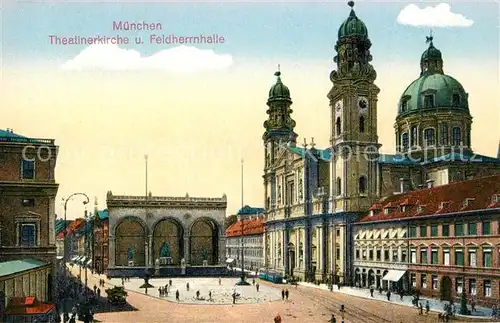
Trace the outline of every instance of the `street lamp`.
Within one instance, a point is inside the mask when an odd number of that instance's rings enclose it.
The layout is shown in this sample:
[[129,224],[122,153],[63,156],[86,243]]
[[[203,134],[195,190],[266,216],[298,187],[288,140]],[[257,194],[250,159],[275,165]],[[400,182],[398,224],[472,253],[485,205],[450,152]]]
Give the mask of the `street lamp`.
[[[84,234],[84,240],[85,256],[85,260],[87,264],[88,262],[88,254],[89,250],[88,241],[87,237],[89,228],[88,227],[88,223],[90,218],[91,220],[92,213],[88,213],[88,215],[86,209],[84,217],[85,221]],[[85,263],[83,264],[85,271],[85,286],[87,287],[88,282],[87,271],[87,267]],[[85,295],[86,295],[87,298],[87,292]]]
[[64,274],[66,278],[66,273],[67,253],[67,204],[71,199],[73,197],[79,195],[83,196],[87,199],[83,202],[84,205],[88,204],[90,200],[89,200],[88,196],[84,193],[73,193],[65,200],[64,209],[64,241],[63,245],[64,249],[63,256],[63,262],[65,267],[64,270]]
[[243,213],[244,206],[243,191],[243,158],[241,161],[241,203],[242,207],[241,210],[238,215],[238,221],[240,221],[241,225],[241,277],[240,281],[235,284],[237,285],[251,285],[245,280],[244,263],[244,218],[242,213]]

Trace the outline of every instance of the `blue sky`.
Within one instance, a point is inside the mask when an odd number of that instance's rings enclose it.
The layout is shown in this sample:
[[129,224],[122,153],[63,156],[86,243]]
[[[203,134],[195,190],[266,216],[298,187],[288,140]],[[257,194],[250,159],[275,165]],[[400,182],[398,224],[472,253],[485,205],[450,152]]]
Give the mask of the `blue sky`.
[[[103,3],[28,3],[13,5],[3,9],[2,22],[3,33],[2,45],[4,64],[35,62],[58,62],[72,58],[83,49],[84,45],[58,46],[48,45],[48,35],[69,36],[117,35],[112,29],[113,21],[135,21],[160,22],[166,34],[192,35],[217,33],[227,39],[223,45],[199,45],[200,48],[212,48],[219,52],[232,54],[234,58],[289,58],[301,60],[310,59],[331,60],[338,27],[349,14],[349,8],[344,1],[324,3]],[[403,7],[409,3],[385,2],[358,2],[355,7],[357,15],[366,23],[373,44],[372,53],[376,61],[415,60],[426,47],[425,38],[431,28],[401,25],[397,23],[396,18]],[[435,45],[443,51],[445,57],[466,55],[471,59],[477,58],[494,60],[498,59],[498,5],[494,3],[451,3],[453,12],[460,13],[473,20],[474,24],[468,28],[434,28]],[[146,56],[173,45],[143,45],[135,48]],[[133,32],[122,32],[119,34],[133,36]],[[413,2],[420,6],[434,4]]]

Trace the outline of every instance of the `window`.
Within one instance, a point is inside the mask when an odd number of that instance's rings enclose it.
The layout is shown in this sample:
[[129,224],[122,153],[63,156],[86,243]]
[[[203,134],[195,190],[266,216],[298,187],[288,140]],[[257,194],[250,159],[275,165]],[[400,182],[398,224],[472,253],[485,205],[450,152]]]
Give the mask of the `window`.
[[426,237],[427,235],[427,226],[425,225],[420,225],[420,237]]
[[403,133],[402,136],[402,145],[403,151],[408,151],[409,147],[409,142],[408,133]]
[[462,294],[463,290],[463,279],[461,278],[456,278],[456,291],[458,294]]
[[464,264],[464,254],[462,249],[456,249],[455,252],[455,265],[458,266],[463,266]]
[[492,265],[492,254],[491,249],[484,249],[483,252],[483,267],[488,268],[490,268]]
[[336,132],[337,136],[340,136],[341,132],[341,121],[340,117],[337,117],[336,122]]
[[476,280],[474,279],[469,279],[469,294],[471,295],[475,295],[473,296],[477,295],[476,284]]
[[432,288],[433,290],[437,290],[438,288],[438,276],[436,275],[432,275]]
[[37,240],[36,231],[36,225],[34,224],[21,224],[20,226],[19,239],[19,245],[22,247],[32,247],[36,246],[36,238]]
[[434,145],[434,129],[430,128],[429,129],[425,129],[424,133],[424,137],[426,144],[426,146],[430,146]]
[[414,147],[418,145],[418,137],[417,126],[412,126],[411,129],[411,146]]
[[337,229],[336,232],[336,236],[339,237],[340,235],[340,229]]
[[402,258],[401,261],[405,263],[407,262],[407,250],[405,249],[403,249],[401,254]]
[[365,120],[364,116],[361,116],[359,119],[359,131],[362,133],[366,132],[365,131]]
[[337,248],[336,251],[336,259],[339,260],[340,260],[340,256],[341,252],[340,253],[340,248]]
[[391,261],[394,262],[398,262],[399,258],[398,260],[399,257],[398,256],[398,251],[397,249],[393,249],[392,252],[392,257]]
[[365,260],[367,259],[367,255],[366,250],[362,250],[362,259]]
[[463,236],[464,231],[463,230],[463,223],[455,223],[454,228],[455,226],[455,236]]
[[369,260],[373,260],[373,254],[374,256],[373,250],[369,250]]
[[449,144],[448,129],[448,125],[446,124],[442,124],[441,126],[440,139],[441,145],[447,145]]
[[22,179],[34,179],[35,175],[35,164],[34,160],[29,161],[24,159],[22,161],[22,171],[21,175]]
[[416,254],[416,249],[411,249],[410,253],[411,255],[411,263],[417,263]]
[[482,223],[482,235],[489,235],[491,234],[490,230],[491,232],[491,225],[490,221],[485,221],[483,222]]
[[431,227],[431,237],[435,237],[438,236],[438,225],[436,224],[432,224]]
[[477,233],[477,223],[475,222],[469,222],[468,225],[468,235],[476,235]]
[[476,251],[475,249],[470,249],[468,250],[469,260],[469,266],[471,267],[475,267],[477,266],[477,262]]
[[427,289],[427,275],[425,274],[421,274],[421,280],[420,282],[421,288],[426,289]]
[[413,226],[409,228],[409,237],[416,237],[417,235],[416,231],[417,231],[415,226]]
[[449,266],[450,264],[450,253],[449,249],[445,249],[444,251],[443,249],[443,261],[444,265]]
[[376,259],[377,261],[381,261],[381,251],[382,250],[378,249],[376,251]]
[[389,251],[390,250],[386,249],[384,251],[384,261],[388,262],[390,261],[389,257],[390,259]]
[[442,224],[442,236],[444,237],[448,237],[449,235],[449,225],[447,224]]
[[416,275],[415,273],[411,273],[410,276],[411,285],[412,287],[416,287]]
[[357,248],[356,253],[356,259],[359,259],[360,257],[360,252]]
[[434,106],[434,95],[430,94],[432,95],[425,95],[424,98],[424,107],[427,108],[433,108]]
[[22,200],[22,206],[27,207],[34,207],[35,205],[35,199],[33,198],[26,198]]
[[491,280],[485,280],[483,285],[484,289],[484,296],[487,297],[491,297],[492,295],[492,291]]
[[360,194],[364,194],[366,191],[366,178],[365,176],[361,176],[359,179],[359,192]]
[[438,249],[432,249],[431,252],[431,264],[438,264]]
[[341,195],[341,178],[339,177],[337,177],[337,184],[336,182],[337,186],[336,184],[337,188],[337,194],[338,196]]
[[408,109],[408,99],[404,99],[402,102],[401,107],[402,112],[406,112]]
[[423,264],[427,264],[427,250],[423,248],[421,248],[420,253],[420,263]]
[[453,107],[458,107],[460,104],[460,95],[458,94],[453,94],[452,99],[452,103]]
[[455,146],[460,146],[461,144],[461,131],[460,127],[454,127],[452,131],[452,145]]

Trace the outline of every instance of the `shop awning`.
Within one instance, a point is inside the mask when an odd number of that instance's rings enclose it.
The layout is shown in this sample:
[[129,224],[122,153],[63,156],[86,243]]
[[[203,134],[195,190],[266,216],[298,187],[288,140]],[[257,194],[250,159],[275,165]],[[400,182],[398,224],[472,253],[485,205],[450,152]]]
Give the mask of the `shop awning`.
[[83,256],[77,256],[75,260],[74,261],[74,262],[78,262],[82,257]]
[[75,261],[80,257],[76,256],[72,258],[71,261],[75,262],[73,261]]
[[235,260],[232,258],[228,258],[226,261],[226,263],[233,263]]
[[37,300],[34,297],[31,296],[27,297],[17,297],[11,298],[8,306],[5,311],[6,316],[14,316],[37,315],[44,315],[50,312],[55,309],[55,305],[48,303],[43,303]]
[[83,256],[83,257],[79,259],[79,261],[82,265],[83,264],[86,262],[86,258],[88,257]]
[[87,261],[86,266],[90,266],[92,263],[92,259],[91,259]]
[[401,270],[389,270],[389,272],[381,279],[384,280],[398,282],[405,273],[407,271]]

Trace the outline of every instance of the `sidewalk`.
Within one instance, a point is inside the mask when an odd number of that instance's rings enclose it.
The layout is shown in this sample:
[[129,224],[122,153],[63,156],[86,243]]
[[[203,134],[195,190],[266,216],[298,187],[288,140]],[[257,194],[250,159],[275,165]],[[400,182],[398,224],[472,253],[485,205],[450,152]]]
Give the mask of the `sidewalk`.
[[[393,303],[410,307],[414,307],[412,303],[413,296],[403,296],[403,300],[401,300],[399,295],[392,293],[390,302],[388,301],[385,293],[380,294],[378,290],[375,290],[371,298],[369,289],[357,288],[344,286],[339,290],[337,285],[334,285],[333,290],[334,293],[341,293],[363,298]],[[444,312],[444,305],[448,303],[436,299],[421,297],[419,301],[424,307],[424,312],[426,301],[429,301],[430,309],[431,311],[440,312]],[[492,316],[492,309],[478,306],[476,306],[476,312],[469,316],[463,316],[468,318],[487,318]],[[325,290],[329,290],[328,286],[325,284],[316,285],[311,283],[299,282],[299,285],[309,287]],[[461,304],[457,303],[456,306],[458,311]],[[462,316],[457,313],[456,316]]]

